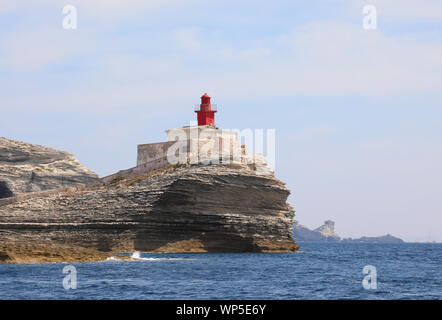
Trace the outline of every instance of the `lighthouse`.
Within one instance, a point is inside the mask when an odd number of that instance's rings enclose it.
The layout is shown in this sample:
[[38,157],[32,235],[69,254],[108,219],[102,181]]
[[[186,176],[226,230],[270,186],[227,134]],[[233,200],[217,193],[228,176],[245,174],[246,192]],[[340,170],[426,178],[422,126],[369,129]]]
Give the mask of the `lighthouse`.
[[257,155],[248,155],[245,146],[240,145],[239,133],[235,130],[218,129],[215,125],[215,121],[216,105],[211,105],[211,98],[206,92],[201,98],[201,104],[195,106],[198,120],[197,125],[192,121],[190,126],[185,126],[177,128],[166,130],[167,141],[154,143],[142,144],[138,145],[137,150],[137,163],[135,167],[125,170],[104,178],[103,181],[107,183],[120,176],[131,176],[145,173],[171,165],[180,164],[190,165],[197,164],[222,164],[229,163],[249,165],[256,167],[256,163]]
[[215,126],[215,116],[216,110],[212,110],[212,106],[210,101],[211,97],[205,93],[201,98],[201,100],[200,109],[195,111],[197,114],[198,126],[210,125]]

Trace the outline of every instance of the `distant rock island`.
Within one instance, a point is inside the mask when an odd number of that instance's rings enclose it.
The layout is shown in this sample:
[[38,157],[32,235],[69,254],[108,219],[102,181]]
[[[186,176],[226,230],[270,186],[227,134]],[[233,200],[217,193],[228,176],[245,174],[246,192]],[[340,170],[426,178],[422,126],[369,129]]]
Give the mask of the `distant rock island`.
[[335,229],[335,222],[328,220],[323,223],[323,225],[313,230],[312,230],[307,227],[302,225],[297,221],[294,222],[293,231],[293,236],[296,241],[301,242],[334,242],[347,243],[351,242],[366,243],[403,243],[403,240],[388,234],[383,236],[375,237],[363,237],[355,239],[347,238],[341,239],[341,237],[336,234]]
[[342,242],[350,242],[371,243],[405,243],[402,239],[395,237],[389,234],[387,234],[387,235],[375,237],[368,237],[364,236],[360,238],[354,239],[350,238],[346,238],[342,239]]
[[296,221],[294,222],[293,231],[293,237],[299,241],[326,242],[335,242],[340,241],[340,237],[335,233],[334,228],[335,223],[331,220],[327,220],[324,224],[316,229],[312,230],[305,226],[300,224]]

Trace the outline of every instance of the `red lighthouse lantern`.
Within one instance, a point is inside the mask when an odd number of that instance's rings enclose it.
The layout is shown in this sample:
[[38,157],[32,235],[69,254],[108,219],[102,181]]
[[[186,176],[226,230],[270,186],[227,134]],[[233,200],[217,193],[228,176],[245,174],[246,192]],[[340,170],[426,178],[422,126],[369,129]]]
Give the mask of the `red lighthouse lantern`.
[[210,96],[208,96],[206,92],[201,98],[200,110],[196,110],[198,122],[198,126],[207,125],[211,125],[215,126],[215,116],[216,110],[212,110],[212,106],[210,102]]

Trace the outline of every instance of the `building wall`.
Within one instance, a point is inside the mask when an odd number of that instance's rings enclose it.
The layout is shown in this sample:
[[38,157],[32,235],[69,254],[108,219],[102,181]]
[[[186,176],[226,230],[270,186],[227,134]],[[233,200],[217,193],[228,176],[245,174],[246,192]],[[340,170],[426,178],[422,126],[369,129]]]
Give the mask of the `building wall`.
[[[168,141],[164,142],[148,144],[142,144],[137,146],[137,166],[126,170],[122,170],[116,173],[100,179],[96,184],[106,184],[111,182],[115,179],[133,177],[154,170],[165,167],[170,164],[185,163],[189,164],[196,163],[202,163],[208,160],[213,163],[224,163],[225,161],[250,165],[255,163],[255,158],[248,158],[245,147],[240,145],[237,131],[220,130],[212,126],[196,126],[167,130]],[[177,157],[181,156],[179,160],[175,163],[170,163],[168,156],[168,152],[171,147],[170,151],[175,153]]]
[[168,142],[164,142],[138,145],[137,150],[137,166],[139,166],[164,157],[167,155],[167,151],[170,146],[175,142],[169,140]]
[[230,130],[221,130],[215,127],[208,125],[204,126],[191,126],[180,128],[166,130],[167,138],[168,141],[185,140],[202,138],[200,139],[213,139],[217,137],[221,137],[225,139],[238,139],[238,132]]
[[135,176],[149,172],[153,170],[159,169],[165,167],[170,164],[169,163],[166,157],[158,158],[147,163],[128,169],[119,171],[113,174],[102,178],[97,182],[92,183],[89,185],[95,185],[106,184],[111,183],[114,179],[135,177]]
[[[175,152],[176,156],[180,154],[188,153],[192,155],[198,155],[209,156],[213,155],[222,157],[231,156],[238,157],[241,153],[241,147],[238,140],[238,134],[236,131],[220,130],[212,126],[195,126],[191,127],[186,127],[168,130],[166,130],[168,141],[166,142],[138,145],[137,166],[141,166],[162,158],[167,157],[168,150],[172,147],[171,152]],[[180,141],[178,149],[177,141]]]
[[[186,127],[168,130],[166,131],[167,137],[169,142],[173,142],[180,141],[187,140],[187,151],[196,154],[204,153],[208,150],[210,154],[229,155],[237,155],[241,154],[241,147],[238,138],[238,131],[221,130],[209,125],[207,126],[196,126]],[[210,147],[206,147],[208,143]]]

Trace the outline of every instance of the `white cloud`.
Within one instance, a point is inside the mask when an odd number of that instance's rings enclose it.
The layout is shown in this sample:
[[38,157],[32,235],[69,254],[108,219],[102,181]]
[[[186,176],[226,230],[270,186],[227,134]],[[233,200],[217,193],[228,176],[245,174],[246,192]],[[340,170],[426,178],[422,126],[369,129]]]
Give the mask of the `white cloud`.
[[[359,94],[366,95],[388,95],[442,93],[442,44],[426,43],[407,36],[396,37],[384,35],[381,31],[365,31],[362,27],[331,21],[309,23],[286,34],[266,39],[259,46],[240,49],[231,44],[209,39],[208,30],[186,29],[167,34],[163,42],[152,42],[146,46],[154,46],[175,42],[177,46],[163,56],[148,56],[115,52],[99,51],[103,46],[116,47],[120,40],[108,39],[93,40],[99,35],[90,34],[77,37],[65,42],[53,32],[34,32],[9,37],[4,45],[10,55],[3,60],[2,64],[21,71],[45,66],[52,63],[70,59],[77,54],[91,55],[91,61],[97,61],[94,70],[73,89],[58,92],[42,93],[37,97],[22,97],[8,101],[12,105],[25,108],[30,99],[38,101],[47,108],[59,108],[59,101],[69,101],[65,108],[90,110],[91,106],[106,105],[106,109],[119,108],[123,105],[154,103],[162,101],[163,96],[169,92],[175,93],[169,102],[177,101],[204,88],[219,95],[232,96],[246,94],[261,95],[284,94],[311,94],[334,95]],[[183,47],[192,54],[179,55]],[[204,37],[204,50],[198,50],[201,46],[200,37]],[[123,38],[121,48],[126,44]]]
[[293,140],[298,141],[312,141],[312,140],[324,138],[332,134],[337,131],[337,128],[329,125],[318,125],[316,126],[299,129],[292,138]]
[[199,35],[201,31],[201,28],[195,27],[189,28],[183,28],[178,30],[174,32],[173,37],[178,46],[187,51],[195,52],[198,50],[205,50],[202,43],[199,39]]
[[[117,110],[127,105],[152,104],[162,101],[165,94],[174,93],[169,102],[176,102],[203,89],[223,96],[292,94],[339,95],[357,94],[366,95],[416,95],[442,92],[442,42],[427,42],[412,35],[386,35],[382,29],[367,32],[361,25],[335,21],[313,21],[286,32],[263,37],[254,35],[239,44],[234,42],[220,29],[214,30],[197,25],[164,32],[146,41],[143,34],[136,33],[126,36],[115,36],[95,26],[90,29],[80,27],[74,32],[45,27],[31,30],[16,28],[2,38],[0,67],[11,72],[19,71],[24,73],[20,86],[27,87],[26,72],[47,75],[47,67],[69,63],[72,59],[80,57],[78,68],[82,68],[85,62],[94,66],[82,74],[77,74],[75,68],[69,79],[55,73],[53,77],[72,86],[55,92],[44,87],[35,95],[24,95],[3,100],[3,105],[27,109],[37,101],[42,109],[60,110],[60,101],[65,101],[64,110],[81,110],[85,112],[101,112],[102,104],[108,110]],[[161,1],[88,1],[78,0],[79,4],[91,7],[91,16],[96,11],[114,10],[141,6],[158,6]],[[428,0],[422,5],[428,10],[437,8],[437,3]],[[54,0],[40,0],[44,4],[57,4],[63,2]],[[392,2],[385,1],[382,6],[393,8]],[[413,1],[407,0],[402,7],[410,7]],[[179,1],[168,1],[169,5]]]
[[4,57],[0,62],[0,67],[9,70],[30,72],[38,70],[50,64],[64,61],[72,55],[73,50],[78,51],[73,48],[72,44],[72,40],[67,37],[63,37],[61,28],[59,29],[51,29],[29,30],[11,33],[3,37],[0,46]]
[[[241,88],[251,92],[269,93],[314,94],[400,94],[405,92],[409,94],[419,94],[433,92],[442,92],[442,44],[429,44],[420,42],[410,37],[398,37],[386,36],[380,31],[366,31],[359,26],[329,21],[313,22],[295,30],[291,33],[280,36],[268,45],[272,52],[250,57],[244,63],[254,66],[253,70],[241,73],[228,74],[216,80],[216,84],[228,91],[227,84],[234,91]],[[234,58],[229,57],[232,61],[224,60],[223,64],[235,63]],[[236,58],[241,61],[241,53],[238,51]]]

